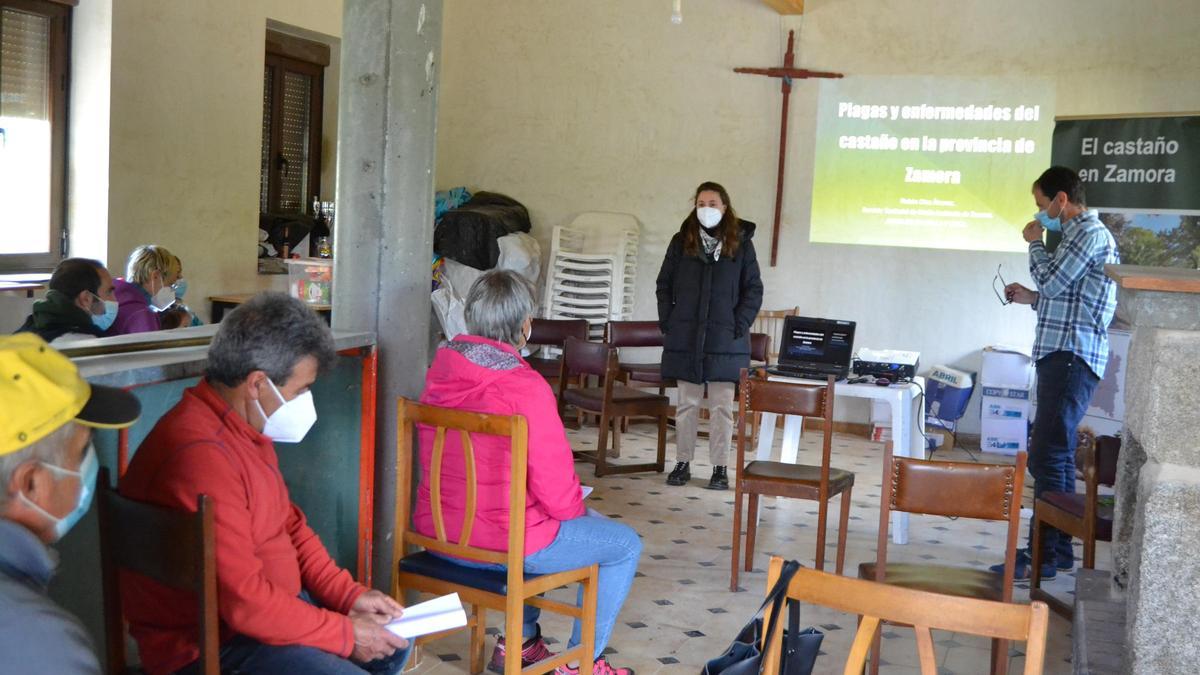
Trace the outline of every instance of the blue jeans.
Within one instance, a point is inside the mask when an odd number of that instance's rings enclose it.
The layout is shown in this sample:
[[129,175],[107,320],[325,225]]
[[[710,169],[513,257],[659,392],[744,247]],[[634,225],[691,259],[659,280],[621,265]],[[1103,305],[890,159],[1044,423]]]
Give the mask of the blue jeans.
[[[549,546],[525,558],[524,571],[529,574],[547,574],[575,569],[598,563],[598,592],[594,658],[599,658],[607,644],[618,615],[632,584],[643,545],[636,531],[631,527],[603,517],[584,516],[561,522],[559,532]],[[538,631],[539,608],[526,605],[523,614],[523,639],[534,637]],[[476,568],[503,571],[508,567],[499,564],[483,563],[453,559],[454,563]],[[576,619],[567,648],[578,646],[581,642],[581,622]],[[579,607],[583,605],[583,591],[581,585],[576,600]]]
[[[317,648],[300,645],[266,645],[244,635],[236,635],[219,647],[220,672],[241,675],[270,675],[281,673],[292,675],[318,675],[322,674],[339,675],[400,675],[411,653],[411,648],[397,650],[392,656],[361,664]],[[199,660],[177,671],[175,675],[200,675]],[[302,591],[299,598],[318,607],[306,591]]]
[[[1037,361],[1037,412],[1034,420],[1027,467],[1034,480],[1035,498],[1047,492],[1075,492],[1075,456],[1077,427],[1086,412],[1099,379],[1085,361],[1070,351],[1056,351]],[[1056,562],[1060,568],[1074,562],[1071,535],[1043,524],[1041,547],[1044,563]],[[1033,541],[1032,521],[1029,533],[1030,549]]]

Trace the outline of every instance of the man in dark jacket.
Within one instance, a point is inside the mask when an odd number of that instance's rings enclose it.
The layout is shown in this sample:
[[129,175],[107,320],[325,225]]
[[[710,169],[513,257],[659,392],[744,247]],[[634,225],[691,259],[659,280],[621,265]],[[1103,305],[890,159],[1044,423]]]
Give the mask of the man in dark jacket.
[[656,283],[660,327],[665,336],[661,373],[664,378],[678,381],[679,398],[676,415],[677,465],[668,478],[668,485],[685,485],[690,479],[690,463],[694,454],[700,400],[707,385],[711,421],[710,440],[710,460],[714,468],[708,489],[727,489],[726,466],[732,435],[735,384],[750,361],[749,330],[761,305],[763,288],[752,238],[756,224],[738,219],[723,187],[715,183],[703,183],[697,191],[695,210],[689,215],[669,245]]
[[45,298],[34,303],[32,312],[17,332],[33,332],[52,344],[57,340],[59,344],[73,340],[100,336],[116,317],[117,305],[110,273],[100,261],[83,258],[70,258],[61,262],[53,272]]

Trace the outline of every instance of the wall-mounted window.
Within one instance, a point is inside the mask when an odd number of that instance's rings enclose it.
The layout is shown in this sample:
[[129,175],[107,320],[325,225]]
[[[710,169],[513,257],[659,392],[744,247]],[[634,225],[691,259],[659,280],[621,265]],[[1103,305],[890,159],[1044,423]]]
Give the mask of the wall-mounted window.
[[321,135],[324,71],[330,62],[330,49],[328,45],[268,30],[264,74],[260,195],[260,212],[265,213],[306,213],[313,197],[319,194],[321,163]]
[[0,0],[0,224],[0,271],[34,271],[51,269],[65,254],[67,247],[64,225],[65,203],[67,106],[71,6],[76,2],[41,0]]

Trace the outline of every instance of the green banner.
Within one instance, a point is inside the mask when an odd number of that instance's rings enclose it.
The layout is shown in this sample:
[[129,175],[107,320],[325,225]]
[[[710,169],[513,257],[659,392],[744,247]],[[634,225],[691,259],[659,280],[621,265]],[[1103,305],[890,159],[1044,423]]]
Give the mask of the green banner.
[[1200,211],[1200,116],[1177,116],[1173,117],[1059,120],[1053,134],[1052,163],[1077,169],[1086,186],[1088,206],[1102,210],[1141,211]]

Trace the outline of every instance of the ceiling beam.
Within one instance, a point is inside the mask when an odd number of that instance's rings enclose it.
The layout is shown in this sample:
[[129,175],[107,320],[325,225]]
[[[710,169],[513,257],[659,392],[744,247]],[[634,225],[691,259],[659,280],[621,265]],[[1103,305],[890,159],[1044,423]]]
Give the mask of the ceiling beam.
[[803,14],[804,4],[804,0],[763,0],[764,3],[777,11],[780,15],[799,15]]

